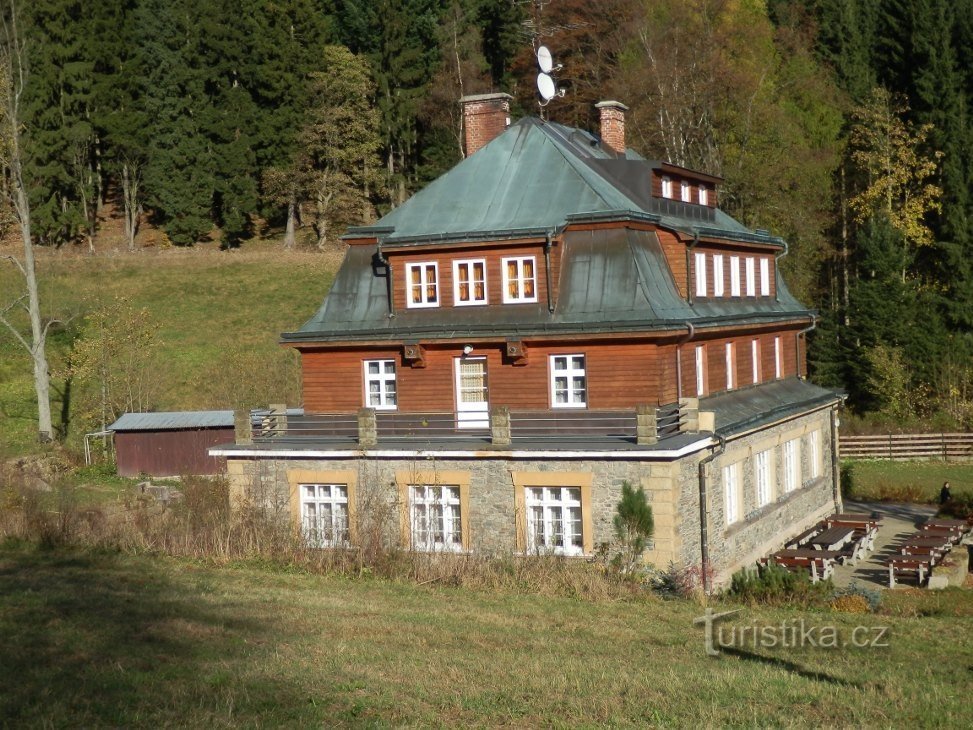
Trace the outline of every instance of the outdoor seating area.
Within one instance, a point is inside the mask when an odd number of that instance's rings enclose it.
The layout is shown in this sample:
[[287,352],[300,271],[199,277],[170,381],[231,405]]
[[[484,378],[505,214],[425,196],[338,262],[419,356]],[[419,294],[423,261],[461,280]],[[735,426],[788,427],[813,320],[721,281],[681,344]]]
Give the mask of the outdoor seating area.
[[854,564],[869,554],[873,549],[880,521],[868,515],[843,513],[835,513],[785,543],[785,549],[776,552],[759,562],[762,567],[771,563],[796,572],[807,572],[814,583],[831,577],[836,564]]
[[894,589],[897,578],[907,575],[914,576],[919,587],[926,583],[934,567],[939,564],[955,545],[961,541],[971,528],[967,521],[931,518],[923,523],[918,531],[901,541],[897,548],[900,554],[889,558],[887,562],[889,587]]

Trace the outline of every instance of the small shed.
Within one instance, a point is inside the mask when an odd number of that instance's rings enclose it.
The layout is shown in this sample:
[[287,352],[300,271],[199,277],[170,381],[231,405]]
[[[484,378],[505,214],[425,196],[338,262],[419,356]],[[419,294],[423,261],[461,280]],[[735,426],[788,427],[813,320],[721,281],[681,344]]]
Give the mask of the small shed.
[[108,429],[114,433],[115,448],[118,474],[122,476],[137,476],[143,474],[156,477],[188,475],[212,475],[221,472],[225,465],[225,459],[209,456],[208,449],[214,446],[234,442],[234,411],[218,411],[157,412],[153,413],[125,413]]

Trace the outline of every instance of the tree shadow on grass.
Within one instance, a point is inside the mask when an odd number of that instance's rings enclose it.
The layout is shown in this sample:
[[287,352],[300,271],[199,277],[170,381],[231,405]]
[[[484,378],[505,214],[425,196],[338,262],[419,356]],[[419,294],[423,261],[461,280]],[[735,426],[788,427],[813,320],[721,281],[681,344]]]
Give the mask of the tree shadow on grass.
[[834,685],[860,689],[864,687],[861,683],[848,680],[822,672],[809,670],[796,663],[777,657],[769,657],[735,647],[720,646],[721,653],[730,655],[746,661],[763,664],[783,669],[802,678]]
[[270,643],[265,636],[274,624],[256,617],[234,616],[234,605],[204,600],[205,589],[190,581],[174,580],[154,560],[109,554],[50,551],[0,544],[0,724],[66,726],[229,723],[242,720],[253,722],[261,707],[289,707],[299,714],[307,699],[298,697],[279,679],[257,675],[251,657],[255,645]]

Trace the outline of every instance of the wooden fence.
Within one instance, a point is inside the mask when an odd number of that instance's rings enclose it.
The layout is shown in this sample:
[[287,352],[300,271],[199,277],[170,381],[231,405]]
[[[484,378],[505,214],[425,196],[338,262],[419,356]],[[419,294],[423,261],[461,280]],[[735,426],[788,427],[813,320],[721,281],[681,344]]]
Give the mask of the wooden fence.
[[903,460],[927,459],[932,460],[966,460],[973,461],[973,433],[941,433],[937,434],[894,434],[863,436],[839,436],[839,453],[841,458]]

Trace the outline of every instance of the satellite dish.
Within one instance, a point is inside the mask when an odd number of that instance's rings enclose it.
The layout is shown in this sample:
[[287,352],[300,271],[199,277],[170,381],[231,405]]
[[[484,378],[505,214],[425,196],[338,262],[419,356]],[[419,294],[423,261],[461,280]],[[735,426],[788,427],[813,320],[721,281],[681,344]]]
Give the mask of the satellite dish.
[[546,74],[550,73],[553,67],[553,61],[552,56],[548,48],[544,46],[540,46],[537,51],[537,60],[541,71]]
[[538,92],[543,100],[547,102],[554,98],[558,93],[553,78],[546,73],[540,73],[537,77],[537,84]]

